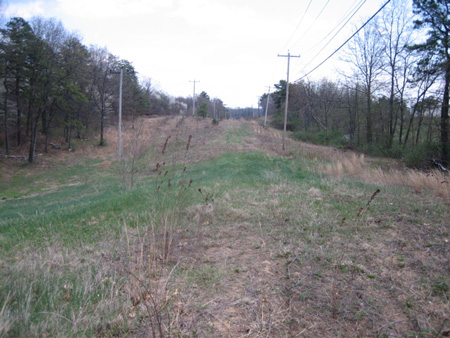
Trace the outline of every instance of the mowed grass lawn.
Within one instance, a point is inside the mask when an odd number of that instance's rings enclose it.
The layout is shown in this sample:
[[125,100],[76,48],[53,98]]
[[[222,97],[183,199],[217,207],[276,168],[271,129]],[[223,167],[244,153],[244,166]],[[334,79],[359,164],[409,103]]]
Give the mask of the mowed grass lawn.
[[157,128],[134,136],[139,139],[139,150],[131,143],[125,145],[125,159],[120,163],[114,160],[112,146],[93,155],[81,149],[61,162],[53,159],[52,166],[46,165],[45,157],[34,167],[3,161],[0,197],[0,337],[355,337],[441,337],[449,331],[450,237],[450,215],[448,201],[425,189],[419,190],[400,184],[375,183],[356,175],[328,176],[323,168],[348,154],[289,141],[286,153],[279,152],[280,140],[275,132],[261,129],[254,121],[224,121],[214,127],[209,120],[181,120],[174,118],[161,120]]

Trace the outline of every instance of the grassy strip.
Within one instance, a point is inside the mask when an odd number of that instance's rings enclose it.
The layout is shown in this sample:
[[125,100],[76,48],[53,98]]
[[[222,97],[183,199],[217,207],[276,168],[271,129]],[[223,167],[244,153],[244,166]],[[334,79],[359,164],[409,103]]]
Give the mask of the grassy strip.
[[[215,159],[188,166],[168,166],[139,179],[134,190],[124,191],[119,179],[91,178],[91,185],[99,189],[90,195],[88,185],[63,186],[42,196],[5,201],[11,208],[1,210],[0,241],[3,259],[9,263],[0,271],[0,335],[38,337],[113,336],[140,335],[157,336],[152,330],[162,329],[164,320],[165,332],[183,334],[203,333],[201,323],[189,333],[185,332],[183,321],[197,310],[179,307],[189,299],[194,308],[206,311],[209,297],[226,296],[230,290],[249,290],[246,303],[233,310],[244,311],[250,333],[265,336],[287,327],[296,332],[313,327],[309,318],[324,319],[315,324],[318,334],[326,329],[324,325],[338,318],[345,324],[364,327],[367,335],[390,333],[387,327],[376,327],[387,316],[382,309],[387,299],[377,298],[387,292],[404,292],[409,298],[401,300],[412,318],[430,300],[421,294],[429,292],[437,309],[444,307],[448,294],[448,279],[442,276],[441,265],[424,267],[414,253],[423,247],[432,251],[440,265],[444,257],[439,239],[449,235],[441,217],[449,217],[445,204],[413,195],[404,187],[383,187],[380,195],[373,195],[377,185],[346,180],[333,180],[305,170],[301,159],[287,159],[256,151],[224,153]],[[393,255],[398,256],[397,270],[402,263],[415,282],[424,276],[419,296],[407,291],[408,282],[397,276],[394,285],[385,268],[393,269],[386,260]],[[261,319],[267,317],[264,308],[251,306],[262,303],[266,289],[291,305],[279,304],[280,326]],[[202,264],[186,266],[170,259],[177,240],[190,248],[185,254],[193,254],[200,251],[208,257]],[[209,248],[220,248],[221,243],[242,249],[242,254],[225,266],[210,260],[205,252]],[[268,274],[243,286],[238,281],[259,274],[272,263],[277,272],[283,271],[281,275]],[[397,244],[403,238],[413,239],[421,236],[421,243]],[[334,328],[342,335],[356,333],[342,326]],[[241,227],[246,227],[246,233],[232,234]],[[195,291],[200,286],[204,296]],[[268,316],[277,317],[274,309]],[[210,328],[209,336],[216,332]],[[269,257],[258,259],[261,254]]]

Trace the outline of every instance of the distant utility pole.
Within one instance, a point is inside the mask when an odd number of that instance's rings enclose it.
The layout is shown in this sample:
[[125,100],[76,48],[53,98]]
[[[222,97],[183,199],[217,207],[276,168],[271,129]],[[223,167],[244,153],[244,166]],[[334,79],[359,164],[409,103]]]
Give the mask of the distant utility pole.
[[[120,74],[119,89],[119,97],[118,128],[118,144],[117,155],[118,161],[121,161],[122,148],[121,135],[122,115],[122,92],[123,76],[124,68],[125,67],[121,66],[120,71],[114,71],[110,70],[111,75],[112,74]],[[133,71],[129,70],[128,69],[127,73],[133,73]],[[134,119],[133,121],[133,129],[134,127]]]
[[118,131],[118,142],[117,155],[118,161],[121,161],[122,148],[121,139],[121,134],[122,114],[122,93],[123,73],[123,67],[121,67],[119,72],[113,72],[111,69],[111,74],[120,74],[119,89],[119,102]]
[[195,116],[195,86],[196,82],[200,82],[201,81],[197,81],[194,79],[193,81],[189,81],[189,82],[193,82],[194,86],[193,84],[193,116]]
[[286,131],[287,119],[288,107],[289,87],[289,75],[290,59],[291,57],[295,57],[300,58],[300,55],[296,56],[290,54],[289,49],[287,55],[282,55],[278,54],[278,57],[286,57],[288,58],[287,71],[287,79],[286,90],[286,94],[285,111],[284,122],[283,139],[282,150],[285,151],[285,141]]
[[269,102],[270,96],[270,88],[272,87],[268,86],[268,91],[266,103],[265,117],[264,122],[264,128],[266,128],[267,119],[268,111]]

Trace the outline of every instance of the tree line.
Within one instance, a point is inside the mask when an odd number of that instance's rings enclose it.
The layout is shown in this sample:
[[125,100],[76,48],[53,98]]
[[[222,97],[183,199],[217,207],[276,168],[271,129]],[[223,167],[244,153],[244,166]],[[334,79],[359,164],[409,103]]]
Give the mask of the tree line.
[[[110,52],[105,47],[85,46],[78,35],[68,32],[60,22],[54,19],[33,18],[29,22],[18,16],[9,20],[0,31],[0,148],[4,154],[9,155],[12,149],[21,149],[28,145],[28,162],[34,163],[37,146],[47,153],[53,139],[64,139],[68,150],[72,147],[73,138],[83,138],[89,135],[98,135],[100,145],[105,145],[105,130],[109,124],[117,120],[119,85],[118,70],[123,69],[122,99],[124,119],[132,119],[140,115],[187,114],[193,103],[192,98],[175,98],[153,87],[150,79],[139,80],[135,69],[130,61],[121,59]],[[208,105],[209,111],[224,111],[223,103],[218,99],[210,100],[206,93],[199,100]]]
[[[289,86],[289,110],[287,128],[293,131],[300,139],[337,143],[373,153],[398,157],[407,156],[413,165],[418,165],[425,159],[438,159],[445,165],[449,164],[448,115],[449,105],[450,61],[450,3],[445,0],[413,0],[413,11],[408,10],[407,0],[395,0],[378,17],[367,25],[350,41],[341,57],[351,70],[340,72],[339,80],[333,81],[326,79],[318,81],[299,80]],[[286,89],[286,81],[279,81],[270,97],[271,109],[275,114],[274,125],[282,129]],[[261,105],[265,108],[267,93],[261,97]]]

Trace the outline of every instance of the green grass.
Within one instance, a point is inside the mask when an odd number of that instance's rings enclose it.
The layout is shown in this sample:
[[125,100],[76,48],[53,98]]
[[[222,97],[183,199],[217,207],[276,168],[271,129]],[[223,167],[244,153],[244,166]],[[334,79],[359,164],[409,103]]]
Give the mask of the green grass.
[[[173,168],[167,177],[151,176],[142,179],[135,190],[124,191],[118,178],[114,178],[112,171],[96,175],[92,166],[67,167],[22,178],[17,175],[9,186],[4,185],[7,197],[15,190],[27,191],[19,198],[8,198],[2,201],[0,213],[0,247],[3,258],[12,263],[18,259],[17,252],[45,252],[45,248],[60,247],[67,251],[67,257],[58,265],[50,265],[48,269],[28,260],[19,270],[15,264],[1,271],[0,304],[8,304],[8,311],[26,325],[13,324],[9,333],[13,336],[23,336],[31,333],[33,324],[40,328],[34,334],[56,336],[96,335],[92,328],[79,330],[72,328],[74,317],[82,316],[79,309],[91,313],[103,302],[112,297],[111,292],[116,288],[108,288],[102,280],[108,277],[99,261],[94,264],[90,258],[85,261],[77,255],[69,254],[78,248],[89,248],[105,241],[117,241],[122,233],[124,219],[129,226],[152,223],[161,208],[175,207],[179,181],[192,179],[194,183],[185,197],[189,204],[204,203],[205,194],[200,194],[197,189],[201,188],[203,192],[214,191],[215,196],[234,189],[251,189],[255,186],[263,187],[278,181],[301,181],[308,177],[319,177],[301,170],[301,163],[267,155],[262,152],[224,153],[216,159],[191,166],[184,175],[180,174],[180,168]],[[192,282],[208,283],[220,279],[220,273],[210,266],[188,273]],[[45,185],[54,187],[41,194],[34,195],[39,189],[44,190]],[[170,192],[166,182],[170,177],[175,194]],[[44,262],[52,260],[51,254],[41,254]],[[91,175],[89,184],[82,182],[83,175]],[[87,257],[92,256],[91,249],[83,249]],[[108,316],[109,311],[105,310],[102,316]],[[25,254],[26,260],[30,259],[30,254]],[[158,184],[162,189],[157,193]],[[75,185],[67,185],[68,181]]]
[[243,138],[251,136],[251,132],[247,129],[249,128],[248,124],[242,124],[238,129],[234,129],[226,132],[225,134],[227,143],[230,144],[236,143],[239,144],[242,142]]
[[[20,198],[3,200],[0,212],[0,247],[4,253],[18,245],[22,247],[31,245],[42,246],[61,241],[66,245],[76,245],[81,242],[94,242],[100,239],[105,232],[117,232],[121,227],[119,220],[129,213],[138,216],[145,213],[153,202],[156,191],[155,176],[150,176],[140,182],[135,190],[125,191],[121,188],[120,180],[109,175],[100,175],[91,178],[91,182],[87,184],[80,182],[79,177],[93,171],[91,167],[78,166],[65,169],[65,173],[59,172],[56,176],[49,173],[39,173],[35,179],[39,181],[39,187],[45,183],[56,187],[43,194]],[[239,152],[235,153],[225,153],[215,160],[199,163],[193,166],[181,177],[172,177],[172,183],[175,187],[180,179],[192,179],[196,187],[211,188],[216,195],[232,187],[252,187],[256,185],[264,186],[276,180],[297,181],[318,176],[301,170],[301,163],[267,155],[262,152]],[[16,188],[26,187],[31,183],[27,177],[23,182],[16,178]],[[205,197],[195,191],[192,203],[199,202]],[[59,185],[62,179],[74,182],[75,185]],[[96,221],[101,218],[101,222]]]

